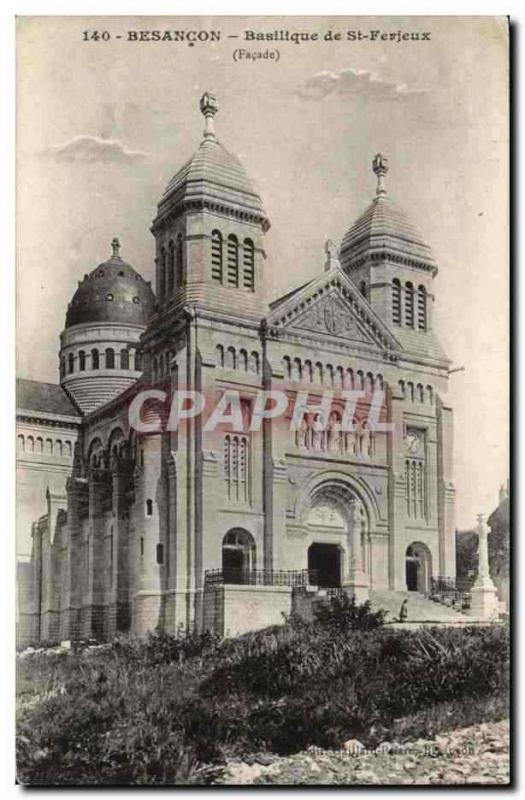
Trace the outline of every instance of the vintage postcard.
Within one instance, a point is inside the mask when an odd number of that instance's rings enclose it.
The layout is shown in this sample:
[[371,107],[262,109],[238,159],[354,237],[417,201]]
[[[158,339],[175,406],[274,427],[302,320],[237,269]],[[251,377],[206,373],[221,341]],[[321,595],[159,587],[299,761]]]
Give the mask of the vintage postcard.
[[246,785],[480,785],[509,783],[509,23],[506,17],[214,17],[21,17],[17,18],[17,778],[23,785]]

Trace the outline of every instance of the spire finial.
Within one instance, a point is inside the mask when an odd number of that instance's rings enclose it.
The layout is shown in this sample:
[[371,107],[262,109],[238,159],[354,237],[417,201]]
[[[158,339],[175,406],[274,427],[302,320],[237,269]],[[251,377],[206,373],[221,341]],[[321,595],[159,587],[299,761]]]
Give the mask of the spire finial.
[[384,178],[387,173],[389,168],[388,163],[388,158],[379,152],[374,158],[372,164],[373,170],[377,177],[377,186],[376,193],[377,195],[386,194],[386,189],[384,183]]
[[328,239],[325,244],[325,252],[327,256],[324,268],[325,272],[339,266],[339,259],[338,257],[339,249],[333,240]]
[[215,137],[214,127],[214,123],[213,119],[219,108],[216,96],[206,91],[202,96],[200,102],[200,108],[201,112],[205,118],[205,127],[204,134],[205,138],[210,137]]
[[115,259],[119,257],[120,243],[119,239],[116,237],[114,237],[111,243],[112,249],[112,255]]

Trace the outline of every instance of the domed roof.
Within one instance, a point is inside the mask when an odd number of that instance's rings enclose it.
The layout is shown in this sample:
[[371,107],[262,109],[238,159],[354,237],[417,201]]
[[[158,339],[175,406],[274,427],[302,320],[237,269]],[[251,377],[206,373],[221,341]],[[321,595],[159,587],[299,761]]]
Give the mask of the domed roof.
[[366,253],[384,252],[426,264],[434,270],[438,270],[431,250],[420,231],[408,218],[403,210],[390,198],[385,189],[383,179],[389,169],[386,157],[379,154],[374,159],[373,168],[378,178],[377,194],[370,205],[345,234],[341,246],[341,260],[347,265]]
[[213,129],[213,118],[218,109],[216,98],[212,95],[206,94],[201,99],[200,108],[206,120],[205,135],[197,150],[191,158],[171,179],[159,203],[159,214],[166,206],[170,207],[183,201],[202,201],[221,206],[228,206],[252,217],[263,224],[265,228],[270,226],[259,195],[238,158],[230,153],[218,140]]
[[66,328],[83,323],[97,323],[102,322],[132,324],[146,326],[154,310],[155,296],[149,283],[118,255],[120,246],[118,239],[112,241],[113,254],[111,258],[97,267],[81,281],[68,307],[66,318]]

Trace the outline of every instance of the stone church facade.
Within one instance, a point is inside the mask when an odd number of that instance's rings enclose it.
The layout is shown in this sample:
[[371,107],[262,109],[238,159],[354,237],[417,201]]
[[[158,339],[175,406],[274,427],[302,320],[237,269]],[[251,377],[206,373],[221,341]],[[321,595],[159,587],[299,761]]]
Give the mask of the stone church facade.
[[[40,426],[68,424],[73,449],[58,474],[48,466],[52,488],[42,493],[42,515],[32,523],[32,556],[25,570],[19,620],[21,641],[41,641],[93,636],[103,641],[121,630],[140,634],[157,627],[170,632],[194,626],[231,634],[281,621],[305,592],[342,590],[364,599],[379,590],[429,592],[431,578],[455,575],[454,490],[452,479],[452,412],[446,402],[449,362],[433,331],[433,281],[438,269],[428,245],[386,190],[387,159],[379,154],[372,163],[378,186],[374,198],[337,247],[328,242],[317,277],[269,304],[263,287],[267,264],[263,238],[270,225],[260,198],[239,161],[224,148],[214,132],[215,98],[206,93],[200,102],[206,130],[195,154],[173,177],[160,200],[151,230],[155,240],[156,293],[122,257],[117,239],[110,259],[84,277],[69,305],[60,348],[60,385],[52,389],[70,413],[54,419],[43,385],[34,385],[29,409],[19,409],[19,458],[22,463],[40,462],[34,443]],[[204,396],[205,410],[171,430],[165,424],[170,400],[183,390]],[[260,392],[284,394],[287,408],[255,431],[249,424]],[[141,433],[130,425],[130,407],[139,393],[164,391],[167,403],[147,401],[144,417],[159,429]],[[240,417],[210,429],[208,412],[233,392],[239,397]],[[345,392],[360,392],[350,430],[342,429]],[[370,423],[370,408],[376,394],[382,395],[381,418],[392,425],[390,432]],[[291,429],[292,410],[298,398],[306,409],[296,430]],[[23,427],[32,419],[31,441]]]

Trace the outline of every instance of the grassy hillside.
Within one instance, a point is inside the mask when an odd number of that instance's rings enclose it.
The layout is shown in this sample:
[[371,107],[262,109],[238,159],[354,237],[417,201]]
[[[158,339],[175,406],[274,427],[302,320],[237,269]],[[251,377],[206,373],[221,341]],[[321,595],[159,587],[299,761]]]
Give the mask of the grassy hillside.
[[333,601],[332,607],[313,623],[290,620],[287,625],[221,642],[208,635],[179,638],[151,634],[146,640],[122,639],[107,647],[78,653],[34,654],[19,661],[18,780],[26,784],[181,784],[210,782],[228,757],[266,751],[291,754],[312,745],[338,749],[345,740],[356,738],[368,746],[432,735],[441,730],[504,717],[507,713],[509,647],[507,629],[500,627],[456,629],[393,630],[381,625],[382,617],[346,602]]

